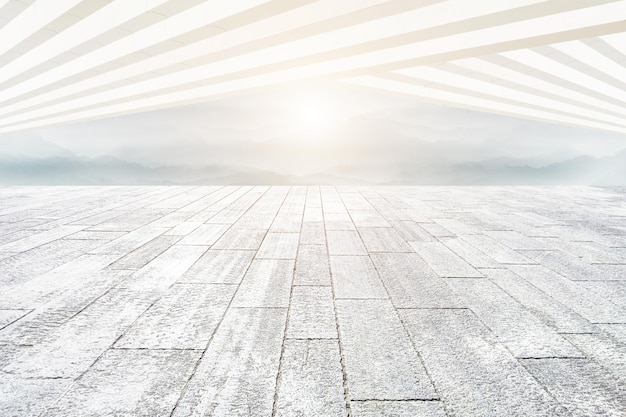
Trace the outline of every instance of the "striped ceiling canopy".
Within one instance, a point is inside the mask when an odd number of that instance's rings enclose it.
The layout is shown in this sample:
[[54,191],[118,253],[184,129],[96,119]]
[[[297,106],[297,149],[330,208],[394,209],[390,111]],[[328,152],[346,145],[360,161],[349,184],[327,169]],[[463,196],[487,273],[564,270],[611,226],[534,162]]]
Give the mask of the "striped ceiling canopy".
[[487,112],[617,132],[626,133],[626,0],[316,0],[0,0],[0,133],[189,104],[293,82],[323,78],[353,86],[408,95],[416,99]]

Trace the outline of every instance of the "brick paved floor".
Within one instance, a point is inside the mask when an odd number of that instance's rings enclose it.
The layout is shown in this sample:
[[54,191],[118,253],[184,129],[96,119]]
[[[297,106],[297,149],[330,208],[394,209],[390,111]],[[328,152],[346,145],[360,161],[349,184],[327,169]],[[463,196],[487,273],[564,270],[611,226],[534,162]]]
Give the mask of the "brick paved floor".
[[555,187],[232,187],[0,187],[0,416],[391,416],[626,416],[626,189]]

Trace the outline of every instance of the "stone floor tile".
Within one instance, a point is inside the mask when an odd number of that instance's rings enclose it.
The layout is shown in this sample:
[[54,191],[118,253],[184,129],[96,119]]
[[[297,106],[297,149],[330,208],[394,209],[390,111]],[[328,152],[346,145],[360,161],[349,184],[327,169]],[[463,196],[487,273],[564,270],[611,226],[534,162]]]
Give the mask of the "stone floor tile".
[[444,404],[449,416],[551,416],[566,416],[561,407],[507,350],[469,309],[420,309],[418,310],[402,310],[400,314]]
[[169,417],[202,352],[189,350],[119,350],[113,349],[108,351],[90,368],[88,372],[76,381],[71,387],[43,416],[48,417],[59,417],[71,415],[82,416],[101,416],[106,415],[148,417]]
[[345,365],[350,400],[367,400],[371,399],[388,400],[433,399],[438,398],[426,372],[390,302],[386,300],[336,300],[340,337]]
[[294,286],[292,292],[291,306],[286,336],[288,338],[321,339],[338,337],[333,304],[333,297],[331,287],[311,286]]
[[334,417],[346,417],[347,413],[343,385],[343,375],[340,360],[339,345],[337,340],[287,340],[285,343],[276,401],[275,412],[276,417],[308,416],[313,417],[323,416]]

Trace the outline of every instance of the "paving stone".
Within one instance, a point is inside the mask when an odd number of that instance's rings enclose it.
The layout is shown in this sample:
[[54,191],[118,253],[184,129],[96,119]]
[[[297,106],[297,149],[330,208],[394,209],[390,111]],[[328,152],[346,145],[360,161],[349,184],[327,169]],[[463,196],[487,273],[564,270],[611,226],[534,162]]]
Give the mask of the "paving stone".
[[369,253],[378,252],[413,252],[412,248],[407,243],[393,228],[371,228],[359,228],[360,235]]
[[530,259],[489,237],[485,235],[462,235],[461,238],[489,256],[501,264],[533,264],[537,262]]
[[600,264],[592,265],[582,261],[579,257],[557,250],[555,251],[525,251],[524,254],[539,263],[571,280],[626,280],[626,265],[606,265]]
[[78,257],[73,260],[25,282],[18,283],[14,285],[4,285],[0,294],[0,308],[13,309],[33,309],[53,298],[58,294],[80,285],[86,285],[91,281],[92,277],[101,273],[100,271],[116,259],[117,255],[90,255],[86,254]]
[[120,237],[104,244],[89,252],[91,254],[97,254],[118,255],[118,258],[122,257],[147,243],[168,230],[166,228],[158,227],[153,227],[150,225],[146,225],[131,232],[127,233]]
[[596,332],[599,330],[586,319],[579,314],[553,298],[519,276],[508,270],[497,269],[487,270],[489,269],[482,270],[488,278],[523,305],[528,310],[534,314],[544,322],[559,332],[566,333],[583,333]]
[[446,283],[416,254],[392,253],[371,254],[371,258],[386,289],[394,305],[398,308],[457,308],[465,306]]
[[388,298],[387,293],[369,257],[365,256],[331,256],[330,261],[332,276],[332,280],[336,298]]
[[400,315],[445,405],[448,416],[494,416],[498,415],[535,416],[555,416],[566,415],[561,408],[533,377],[518,363],[491,332],[481,324],[479,320],[469,309],[420,309],[418,310],[401,310]]
[[318,245],[299,245],[298,254],[295,267],[294,285],[331,285],[329,258],[326,246]]
[[600,366],[586,359],[528,359],[522,361],[524,365],[543,386],[575,417],[592,416],[619,416],[626,414],[626,403],[624,399],[624,386]]
[[183,238],[180,242],[181,245],[213,245],[231,225],[226,224],[205,224],[195,229],[195,230]]
[[386,300],[337,300],[336,305],[339,324],[340,339],[342,346],[350,399],[355,400],[381,399],[386,400],[433,399],[438,397],[403,327],[390,302]]
[[293,277],[294,261],[290,260],[256,259],[251,264],[243,279],[233,300],[233,307],[288,307]]
[[119,286],[145,292],[153,292],[160,296],[165,291],[185,273],[207,251],[208,246],[200,246],[174,245],[141,268],[134,273]]
[[168,349],[204,349],[222,318],[236,288],[232,285],[214,284],[174,284],[162,298],[149,308],[122,336],[115,344],[115,348]]
[[626,310],[599,296],[586,290],[586,289],[575,282],[568,279],[542,266],[536,265],[511,265],[512,271],[519,275],[548,295],[565,305],[588,320],[592,323],[626,323]]
[[586,289],[619,306],[626,308],[626,281],[580,281],[579,284]]
[[147,309],[154,300],[146,295],[124,289],[113,289],[77,315],[46,336],[42,342],[27,349],[16,360],[4,367],[2,371],[24,377],[47,378],[75,378],[90,367],[95,360]]
[[299,241],[299,233],[273,233],[269,232],[265,237],[256,255],[256,258],[263,259],[295,259]]
[[293,288],[289,318],[286,336],[290,338],[318,339],[333,338],[338,338],[334,312],[332,291],[330,287],[308,286],[294,286]]
[[10,242],[0,245],[0,251],[7,252],[22,252],[67,236],[84,229],[84,226],[61,226],[53,229],[44,231]]
[[355,231],[333,231],[327,230],[328,250],[330,255],[367,255],[367,252],[357,232]]
[[181,222],[172,227],[171,229],[164,233],[164,235],[171,236],[185,236],[191,233],[204,223],[198,222]]
[[214,283],[235,284],[240,283],[256,252],[244,250],[211,250],[205,252],[182,276],[178,282],[197,283]]
[[428,233],[437,238],[442,237],[452,237],[456,236],[456,235],[444,227],[439,224],[435,223],[421,223],[420,226],[425,229]]
[[12,323],[18,320],[30,312],[32,310],[18,310],[20,309],[12,310],[0,309],[0,330],[6,327]]
[[253,250],[258,250],[266,234],[266,230],[248,229],[242,229],[236,226],[234,226],[224,233],[216,243],[212,245],[212,249],[230,249]]
[[84,309],[128,276],[131,271],[119,271],[103,270],[95,273],[90,273],[80,280],[82,285],[75,285],[53,297],[48,301],[38,306],[27,315],[7,326],[0,333],[0,343],[15,341],[25,345],[34,345],[42,342],[47,335]]
[[401,236],[404,240],[408,242],[435,241],[436,239],[415,221],[393,221],[389,223],[393,226],[393,227]]
[[304,221],[302,225],[300,240],[300,244],[317,245],[326,245],[326,236],[324,227],[324,223],[321,221]]
[[504,268],[504,266],[493,259],[486,254],[475,248],[465,241],[456,237],[450,238],[443,237],[439,239],[443,244],[468,263],[475,268]]
[[72,384],[72,379],[28,379],[0,373],[0,415],[8,417],[38,417],[62,395]]
[[180,237],[176,236],[159,236],[157,237],[121,258],[108,267],[112,269],[126,269],[135,270],[141,268],[180,240]]
[[411,242],[410,244],[414,249],[440,277],[484,277],[481,273],[474,268],[440,242]]
[[509,247],[515,250],[546,250],[548,249],[542,242],[526,236],[516,231],[485,231],[484,234]]
[[120,415],[153,417],[170,415],[180,395],[202,352],[186,350],[114,350],[106,352],[87,373],[77,380],[63,397],[42,416],[49,417],[58,417],[72,415],[89,416]]
[[338,340],[286,340],[282,361],[282,369],[277,390],[276,416],[310,416],[347,417],[346,405],[344,397],[343,376],[341,367]]
[[352,417],[447,417],[447,415],[441,401],[351,401]]
[[375,210],[356,210],[350,209],[349,214],[353,222],[357,228],[389,228],[392,226]]
[[352,231],[357,230],[355,226],[347,212],[339,213],[327,213],[325,210],[324,215],[324,222],[326,231]]
[[189,383],[186,391],[172,415],[174,417],[206,415],[264,417],[271,415],[286,318],[287,309],[250,308],[236,309],[231,308],[227,312],[222,322]]
[[467,304],[476,315],[491,329],[498,338],[499,342],[505,345],[515,357],[582,357],[582,353],[552,329],[543,323],[514,299],[489,280],[481,279],[449,279],[448,284]]
[[568,334],[564,336],[583,352],[588,359],[593,359],[594,362],[604,367],[606,371],[622,381],[623,386],[626,387],[626,345],[610,335],[606,333],[588,334]]

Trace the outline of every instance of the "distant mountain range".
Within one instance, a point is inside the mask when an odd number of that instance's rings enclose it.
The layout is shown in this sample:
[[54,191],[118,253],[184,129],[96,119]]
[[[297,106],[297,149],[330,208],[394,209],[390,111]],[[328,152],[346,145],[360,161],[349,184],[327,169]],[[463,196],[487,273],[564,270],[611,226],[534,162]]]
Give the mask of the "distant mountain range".
[[[149,166],[108,155],[95,158],[78,157],[69,150],[42,139],[34,138],[18,143],[4,141],[0,146],[0,185],[204,185],[227,184],[237,185],[272,184],[282,185],[297,184],[346,185],[379,184],[402,185],[620,185],[626,185],[626,148],[613,156],[598,158],[583,156],[542,166],[531,166],[525,161],[512,158],[501,158],[465,163],[438,160],[427,155],[415,160],[406,159],[402,162],[386,164],[373,162],[339,166],[324,172],[301,176],[243,166],[209,164],[202,166],[188,166],[183,164]],[[373,181],[372,178],[387,178],[383,181]]]

